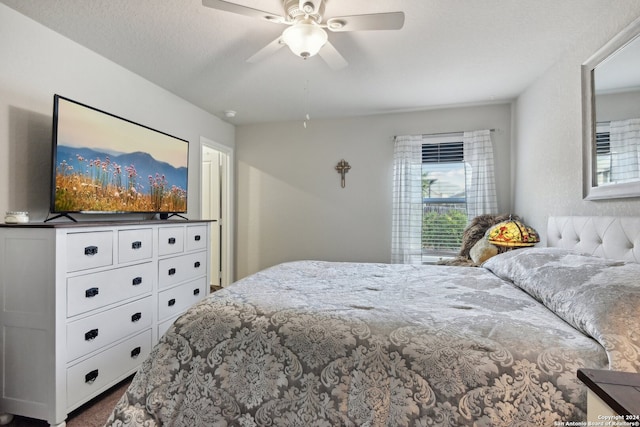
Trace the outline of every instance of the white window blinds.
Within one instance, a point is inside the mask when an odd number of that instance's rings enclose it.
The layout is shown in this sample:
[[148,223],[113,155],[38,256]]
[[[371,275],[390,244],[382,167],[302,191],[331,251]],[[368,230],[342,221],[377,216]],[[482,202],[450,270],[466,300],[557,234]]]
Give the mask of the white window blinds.
[[460,249],[462,234],[467,222],[465,184],[466,186],[463,142],[461,133],[447,136],[424,136],[422,147],[422,197],[423,201],[422,212],[422,234],[421,239],[423,256],[431,256],[438,257],[455,255]]

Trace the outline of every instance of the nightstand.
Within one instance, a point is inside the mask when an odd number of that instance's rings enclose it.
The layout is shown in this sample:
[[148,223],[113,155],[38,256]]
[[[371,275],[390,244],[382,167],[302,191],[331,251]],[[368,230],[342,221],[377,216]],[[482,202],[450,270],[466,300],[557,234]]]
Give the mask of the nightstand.
[[622,416],[616,420],[629,422],[633,425],[640,425],[640,374],[607,370],[579,369],[576,376],[588,387],[587,406],[587,421],[600,422],[604,419],[615,420],[617,418],[603,418],[608,417]]

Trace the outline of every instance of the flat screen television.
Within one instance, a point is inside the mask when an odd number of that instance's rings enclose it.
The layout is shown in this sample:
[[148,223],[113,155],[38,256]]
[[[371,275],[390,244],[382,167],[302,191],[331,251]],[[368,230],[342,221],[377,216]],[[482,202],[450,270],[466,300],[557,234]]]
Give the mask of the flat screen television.
[[132,213],[159,214],[165,218],[169,215],[187,213],[188,141],[176,137],[61,96],[55,94],[53,113],[53,140],[51,202],[50,209],[51,213],[70,217],[70,213]]

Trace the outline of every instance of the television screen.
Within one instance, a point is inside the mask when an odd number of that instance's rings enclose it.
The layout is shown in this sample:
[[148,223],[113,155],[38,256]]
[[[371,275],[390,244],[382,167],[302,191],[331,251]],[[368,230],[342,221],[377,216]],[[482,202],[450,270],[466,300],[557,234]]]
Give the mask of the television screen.
[[55,94],[53,118],[53,179],[51,205],[51,213],[185,213],[187,209],[188,141],[164,133]]

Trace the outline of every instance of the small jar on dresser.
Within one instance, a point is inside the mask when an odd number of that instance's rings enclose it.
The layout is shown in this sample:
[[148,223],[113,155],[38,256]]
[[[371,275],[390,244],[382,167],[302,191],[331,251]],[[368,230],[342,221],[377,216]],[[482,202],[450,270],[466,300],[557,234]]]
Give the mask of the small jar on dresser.
[[189,307],[208,294],[210,282],[210,221],[163,221],[56,223],[0,224],[0,292],[2,296],[0,311],[1,342],[0,379],[3,386],[0,402],[0,412],[45,420],[52,426],[64,426],[67,414],[135,372],[173,321]]

